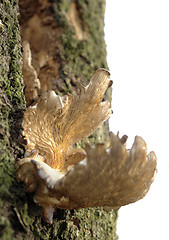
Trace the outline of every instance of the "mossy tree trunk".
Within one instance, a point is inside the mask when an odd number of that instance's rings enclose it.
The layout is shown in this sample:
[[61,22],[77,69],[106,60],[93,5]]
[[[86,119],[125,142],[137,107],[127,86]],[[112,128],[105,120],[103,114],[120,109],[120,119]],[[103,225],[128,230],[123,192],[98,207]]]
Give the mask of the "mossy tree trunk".
[[[58,0],[46,0],[42,1],[26,0],[20,0],[20,13],[19,13],[17,0],[1,0],[0,3],[0,145],[0,239],[117,239],[116,232],[116,225],[117,215],[114,211],[107,213],[100,208],[90,209],[83,209],[78,211],[57,209],[54,218],[53,226],[43,223],[41,208],[33,202],[31,194],[25,193],[24,186],[16,182],[15,177],[16,168],[15,163],[16,157],[23,157],[24,149],[20,142],[22,116],[26,105],[23,92],[22,73],[22,63],[21,44],[18,19],[19,17],[22,41],[27,42],[30,46],[30,50],[32,58],[32,64],[30,69],[34,71],[39,83],[35,94],[30,93],[28,105],[37,100],[39,96],[51,89],[55,90],[57,94],[63,95],[68,92],[73,93],[78,90],[78,83],[87,84],[93,72],[100,67],[107,68],[106,59],[106,54],[104,38],[104,22],[105,0],[78,0],[74,1]],[[90,137],[90,141],[95,142],[104,142],[108,141],[108,124],[107,122],[99,128],[97,132]],[[23,71],[23,76],[26,84],[28,74]],[[111,95],[110,90],[105,97],[110,101]]]

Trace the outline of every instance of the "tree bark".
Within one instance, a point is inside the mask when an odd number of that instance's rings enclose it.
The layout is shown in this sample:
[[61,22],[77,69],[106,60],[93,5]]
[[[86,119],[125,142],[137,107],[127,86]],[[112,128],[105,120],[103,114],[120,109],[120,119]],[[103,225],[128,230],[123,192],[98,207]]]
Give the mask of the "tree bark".
[[[32,0],[19,0],[20,10],[18,14],[18,1],[0,0],[0,99],[0,179],[0,239],[117,239],[116,230],[117,212],[112,212],[106,213],[100,208],[76,210],[66,210],[57,209],[54,218],[54,222],[51,226],[43,222],[41,208],[34,203],[32,199],[32,195],[26,193],[23,185],[16,182],[15,177],[16,168],[15,161],[18,157],[22,157],[24,153],[24,149],[20,142],[22,117],[26,104],[28,106],[37,101],[39,97],[51,89],[55,90],[57,94],[64,95],[69,92],[73,94],[78,88],[79,81],[86,85],[95,70],[102,67],[107,69],[106,56],[106,49],[104,39],[104,22],[105,0],[92,1],[86,0],[67,1],[63,0],[40,0],[36,1]],[[93,143],[102,142],[107,143],[109,138],[108,122],[106,122],[91,136],[86,141]],[[24,91],[27,101],[26,103],[23,92],[22,73],[22,59],[20,34],[23,43],[23,49],[25,55],[26,50],[25,44],[30,45],[30,54],[23,56],[31,58],[27,64],[24,59],[23,70],[23,76],[25,84]],[[109,89],[104,98],[111,101],[111,92]],[[20,22],[20,33],[17,15]],[[29,80],[33,85],[29,84]]]

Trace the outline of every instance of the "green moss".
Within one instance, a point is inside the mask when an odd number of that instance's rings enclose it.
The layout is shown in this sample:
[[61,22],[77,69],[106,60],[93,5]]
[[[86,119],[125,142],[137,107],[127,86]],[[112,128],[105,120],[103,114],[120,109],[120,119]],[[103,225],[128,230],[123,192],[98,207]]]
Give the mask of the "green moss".
[[23,94],[23,89],[21,69],[21,53],[20,40],[19,27],[17,19],[17,1],[3,0],[0,4],[0,17],[1,21],[0,32],[1,35],[0,40],[0,201],[2,206],[4,206],[0,208],[0,239],[14,239],[14,232],[12,224],[14,215],[12,209],[12,207],[16,201],[16,195],[18,190],[18,187],[14,193],[13,189],[13,185],[15,182],[15,167],[14,162],[17,156],[22,154],[23,150],[20,145],[18,139],[21,127],[21,122],[23,111],[25,107],[25,102]]
[[[0,137],[1,150],[0,161],[2,174],[0,175],[3,180],[3,175],[7,172],[9,176],[11,176],[15,168],[12,169],[13,157],[11,151],[11,146],[12,144],[9,140],[11,136],[11,130],[15,122],[13,115],[17,112],[21,117],[24,106],[23,87],[21,83],[21,54],[19,41],[20,41],[19,33],[18,24],[16,16],[17,16],[16,1],[3,1],[0,6],[0,17],[3,27],[1,30],[0,47],[1,45],[0,52],[0,84],[1,98],[0,119],[0,123],[1,139]],[[5,181],[8,182],[8,187],[11,178],[5,177]]]
[[116,229],[117,213],[112,211],[113,212],[105,213],[101,208],[93,208],[91,209],[86,209],[66,211],[60,210],[58,209],[55,215],[54,222],[52,226],[39,222],[39,219],[34,225],[34,233],[35,239],[47,239],[45,240],[52,239],[62,239],[60,240],[68,239],[72,240],[75,239],[79,240],[84,239],[101,239],[99,240],[105,239],[117,240]]
[[2,216],[0,219],[0,232],[4,232],[1,234],[0,233],[0,238],[6,240],[11,240],[13,239],[12,234],[13,236],[13,231],[10,227],[10,223],[8,219],[7,218]]
[[94,71],[100,68],[107,68],[106,55],[106,47],[104,39],[104,20],[105,2],[104,0],[94,1],[90,1],[88,0],[84,1],[78,0],[76,1],[82,24],[88,29],[88,37],[84,40],[78,40],[74,34],[74,30],[68,22],[66,17],[66,13],[69,9],[70,5],[69,1],[61,0],[55,5],[56,22],[62,27],[63,31],[61,38],[61,44],[63,47],[61,51],[61,57],[63,64],[61,68],[62,74],[63,79],[69,78],[67,79],[80,78],[84,84],[87,84]]

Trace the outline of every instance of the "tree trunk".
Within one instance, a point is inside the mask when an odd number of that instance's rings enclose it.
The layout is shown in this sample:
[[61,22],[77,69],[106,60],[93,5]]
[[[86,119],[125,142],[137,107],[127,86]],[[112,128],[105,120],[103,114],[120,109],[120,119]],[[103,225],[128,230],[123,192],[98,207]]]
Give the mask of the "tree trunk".
[[[17,16],[19,17],[24,56],[23,71],[23,75],[25,86],[24,90],[28,106],[36,102],[39,97],[49,90],[54,89],[57,94],[64,95],[69,92],[73,94],[78,88],[78,83],[81,82],[86,85],[94,71],[99,68],[107,68],[105,44],[104,39],[104,22],[105,0],[92,1],[86,0],[67,1],[63,0],[41,0],[37,1],[31,0],[19,0],[20,12],[18,15],[18,4],[17,0],[1,0],[0,5],[0,102],[1,109],[0,114],[0,202],[1,206],[0,211],[0,239],[117,239],[116,228],[117,213],[112,211],[108,213],[99,208],[76,210],[66,210],[57,209],[54,218],[54,222],[51,226],[43,222],[41,208],[34,203],[32,199],[32,195],[26,193],[23,185],[16,182],[15,177],[16,168],[15,163],[16,158],[23,156],[24,149],[20,143],[22,117],[25,106],[25,101],[23,92],[22,75],[22,61],[19,27]],[[91,136],[86,141],[95,143],[100,142],[108,143],[109,135],[108,122],[106,122]],[[111,92],[109,89],[105,95],[105,99],[111,100]]]

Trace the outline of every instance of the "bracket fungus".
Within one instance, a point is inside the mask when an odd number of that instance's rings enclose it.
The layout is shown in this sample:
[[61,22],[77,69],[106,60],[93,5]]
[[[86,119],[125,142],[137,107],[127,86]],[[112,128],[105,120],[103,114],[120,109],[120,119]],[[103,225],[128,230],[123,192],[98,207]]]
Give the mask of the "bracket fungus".
[[102,101],[105,91],[110,86],[109,73],[106,69],[99,69],[93,75],[89,84],[85,87],[81,85],[79,94],[63,96],[58,96],[51,90],[46,97],[40,99],[35,106],[27,108],[24,115],[23,129],[23,133],[27,141],[25,158],[18,160],[17,180],[25,183],[28,192],[35,192],[34,197],[34,201],[42,207],[44,212],[44,220],[49,223],[52,223],[53,217],[53,212],[56,207],[64,209],[75,209],[100,206],[106,209],[117,209],[127,204],[132,203],[144,197],[148,191],[153,180],[156,169],[156,157],[154,151],[147,155],[147,151],[146,144],[142,138],[137,136],[131,150],[127,150],[125,144],[128,137],[124,136],[121,138],[117,135],[110,133],[110,146],[106,149],[105,145],[100,143],[93,146],[88,146],[84,149],[73,149],[73,144],[88,136],[94,132],[100,124],[109,118],[111,114],[110,104],[106,101]]

